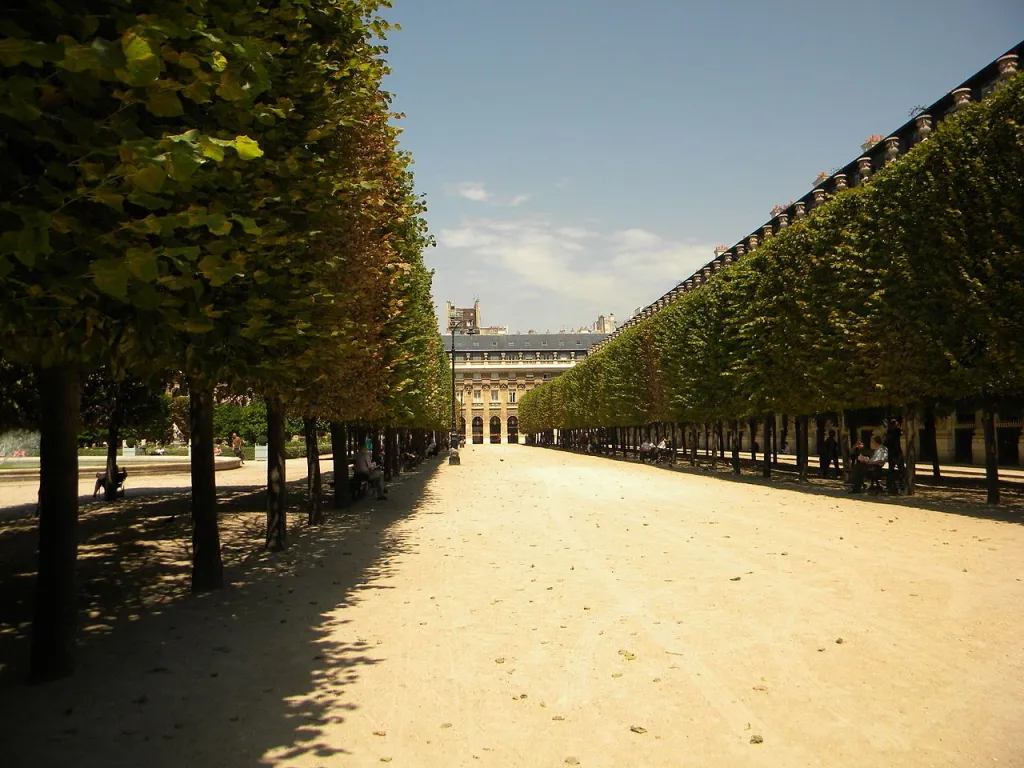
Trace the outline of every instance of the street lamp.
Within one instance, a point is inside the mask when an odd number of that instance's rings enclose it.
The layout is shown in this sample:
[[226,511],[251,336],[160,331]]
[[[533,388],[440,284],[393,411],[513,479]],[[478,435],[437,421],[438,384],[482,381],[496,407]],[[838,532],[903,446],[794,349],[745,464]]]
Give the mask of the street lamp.
[[451,344],[451,362],[452,400],[450,441],[449,442],[450,447],[457,447],[456,401],[455,378],[455,335],[457,331],[461,329],[466,335],[474,335],[479,334],[479,329],[464,320],[454,319],[450,320]]

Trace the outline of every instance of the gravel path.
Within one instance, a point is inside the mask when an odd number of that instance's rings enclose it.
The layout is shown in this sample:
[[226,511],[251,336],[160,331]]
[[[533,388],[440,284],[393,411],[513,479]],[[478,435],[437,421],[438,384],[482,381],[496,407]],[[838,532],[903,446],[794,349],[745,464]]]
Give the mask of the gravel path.
[[[565,766],[1024,766],[1024,611],[1024,525],[787,489],[520,446],[481,446],[463,450],[462,466],[432,465],[402,479],[386,503],[365,502],[315,532],[296,523],[291,550],[275,557],[257,551],[262,496],[241,494],[224,518],[230,588],[222,596],[184,597],[184,520],[165,526],[163,513],[188,497],[161,501],[160,516],[143,508],[132,539],[112,542],[113,552],[131,550],[109,581],[141,572],[164,588],[132,591],[132,600],[97,602],[85,631],[81,670],[74,679],[35,689],[8,683],[0,696],[9,765],[144,766]],[[242,481],[259,471],[248,468],[217,475]],[[95,557],[104,558],[102,534],[97,534]]]

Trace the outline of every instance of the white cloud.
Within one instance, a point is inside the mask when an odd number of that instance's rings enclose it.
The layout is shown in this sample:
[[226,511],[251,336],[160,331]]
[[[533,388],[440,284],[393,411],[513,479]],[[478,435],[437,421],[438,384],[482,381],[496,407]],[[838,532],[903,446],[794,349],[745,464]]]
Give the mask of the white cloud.
[[484,184],[480,182],[467,181],[459,183],[456,187],[457,194],[462,197],[475,202],[487,202],[491,200],[493,196],[486,188]]
[[453,185],[449,189],[452,193],[471,201],[496,206],[516,208],[523,205],[531,199],[531,195],[522,193],[514,195],[497,195],[488,189],[485,183],[476,181],[464,181]]
[[[515,219],[471,219],[456,228],[442,229],[438,236],[438,258],[443,262],[438,271],[438,278],[450,270],[483,269],[487,274],[486,286],[473,285],[473,290],[485,289],[481,296],[482,304],[495,306],[500,315],[488,311],[489,321],[516,327],[533,327],[539,308],[548,325],[579,325],[593,321],[600,312],[614,311],[621,320],[627,318],[635,307],[651,303],[712,258],[715,244],[673,240],[638,228],[604,232],[571,224],[558,224],[544,217],[523,217]],[[526,305],[521,298],[534,293],[543,297]]]

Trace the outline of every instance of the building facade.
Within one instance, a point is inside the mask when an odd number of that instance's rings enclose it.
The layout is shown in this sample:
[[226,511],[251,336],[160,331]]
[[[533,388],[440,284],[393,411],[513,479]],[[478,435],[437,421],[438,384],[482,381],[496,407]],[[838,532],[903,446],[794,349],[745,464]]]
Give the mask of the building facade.
[[[518,400],[528,391],[568,370],[585,358],[593,345],[605,338],[605,334],[585,333],[557,334],[456,335],[454,340],[455,370],[455,390],[457,398],[456,430],[465,435],[467,443],[479,444],[520,443],[518,425]],[[444,342],[447,348],[451,342],[449,336]]]

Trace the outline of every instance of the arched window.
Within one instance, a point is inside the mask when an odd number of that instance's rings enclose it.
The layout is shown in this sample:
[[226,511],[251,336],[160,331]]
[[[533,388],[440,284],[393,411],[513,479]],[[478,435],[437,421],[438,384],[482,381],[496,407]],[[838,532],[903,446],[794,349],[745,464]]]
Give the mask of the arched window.
[[499,416],[495,416],[490,419],[490,429],[489,431],[490,437],[491,444],[500,443],[501,435],[501,420]]
[[473,418],[472,425],[472,444],[481,444],[484,442],[483,437],[483,418],[478,416]]
[[516,416],[509,416],[507,423],[507,433],[508,435],[507,442],[511,444],[514,443],[518,443],[518,420]]

